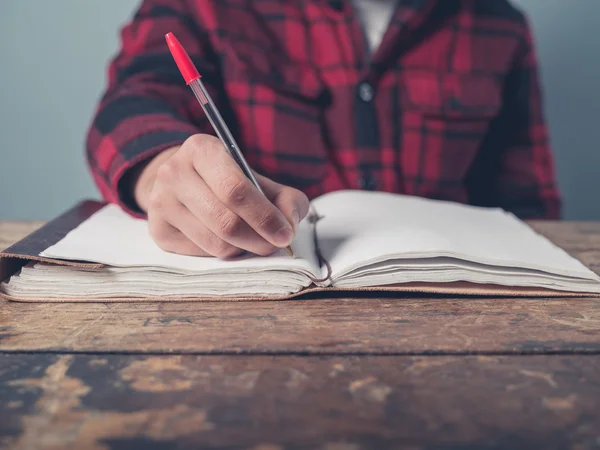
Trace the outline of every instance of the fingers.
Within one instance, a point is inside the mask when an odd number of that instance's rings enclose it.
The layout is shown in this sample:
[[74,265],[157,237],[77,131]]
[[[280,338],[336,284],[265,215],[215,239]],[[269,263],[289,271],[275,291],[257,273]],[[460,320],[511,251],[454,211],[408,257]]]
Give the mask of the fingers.
[[173,214],[169,215],[171,218],[171,225],[182,233],[191,242],[208,254],[223,259],[229,259],[241,255],[244,250],[224,240],[215,234],[200,221],[182,204],[177,204],[174,209]]
[[[196,148],[193,160],[197,172],[217,198],[225,207],[238,216],[268,242],[278,247],[284,247],[289,245],[294,235],[294,231],[290,223],[278,208],[265,198],[247,177],[243,173],[237,164],[218,141],[212,145],[205,145]],[[205,163],[210,160],[210,164]]]
[[[172,216],[181,218],[178,224],[192,231],[196,222],[201,224],[211,235],[201,235],[195,242],[203,242],[207,238],[211,243],[204,246],[205,250],[212,251],[205,246],[209,245],[216,250],[225,243],[261,256],[266,256],[275,252],[277,248],[262,237],[240,217],[223,205],[199,176],[190,170],[183,173],[179,182],[182,188],[178,197],[182,204]],[[186,232],[183,228],[177,227],[188,235],[194,231]],[[215,243],[215,238],[221,242]]]
[[297,189],[282,185],[260,175],[256,176],[267,197],[283,214],[292,225],[295,233],[300,221],[308,214],[309,208],[309,201],[306,195]]
[[160,248],[165,251],[182,255],[203,257],[212,255],[205,251],[190,240],[180,231],[165,221],[154,216],[149,212],[148,220],[150,233],[153,239]]
[[309,203],[305,195],[298,190],[278,184],[258,174],[257,178],[265,195],[248,179],[217,138],[206,135],[197,135],[190,138],[166,158],[161,159],[160,164],[152,165],[154,176],[151,190],[147,198],[147,209],[151,235],[160,247],[167,251],[190,256],[216,256],[222,258],[234,257],[245,251],[260,255],[270,255],[279,248],[290,245],[299,223],[308,213]]

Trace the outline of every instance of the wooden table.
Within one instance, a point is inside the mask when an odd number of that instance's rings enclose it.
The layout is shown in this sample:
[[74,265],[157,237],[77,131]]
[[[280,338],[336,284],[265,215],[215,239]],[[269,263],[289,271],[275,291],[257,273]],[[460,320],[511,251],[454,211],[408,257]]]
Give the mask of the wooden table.
[[[412,449],[599,449],[600,441],[600,299],[534,299],[426,297],[395,298],[391,297],[244,303],[46,304],[0,303],[0,446],[12,449],[108,449],[227,448],[260,450],[303,449],[342,450],[407,448]],[[600,223],[536,223],[532,226],[596,270],[600,269]],[[7,245],[39,224],[0,223],[0,244]]]

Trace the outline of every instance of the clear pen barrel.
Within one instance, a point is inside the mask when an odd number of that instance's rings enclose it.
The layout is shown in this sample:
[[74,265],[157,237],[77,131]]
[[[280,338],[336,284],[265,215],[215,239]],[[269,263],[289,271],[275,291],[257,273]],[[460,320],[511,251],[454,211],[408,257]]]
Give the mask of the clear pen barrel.
[[261,188],[241,152],[237,143],[232,135],[206,89],[200,79],[190,82],[190,87],[201,105],[205,113],[218,136],[224,144],[231,155],[238,164],[246,176],[250,179],[260,192],[264,194]]

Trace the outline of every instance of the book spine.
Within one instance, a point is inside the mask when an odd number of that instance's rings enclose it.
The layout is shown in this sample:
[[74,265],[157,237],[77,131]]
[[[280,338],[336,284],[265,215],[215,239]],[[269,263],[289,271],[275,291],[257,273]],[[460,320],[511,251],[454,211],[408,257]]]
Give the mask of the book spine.
[[324,216],[319,215],[315,209],[311,205],[311,209],[307,218],[307,219],[312,226],[313,239],[315,252],[320,267],[325,267],[327,271],[326,276],[320,279],[315,278],[311,278],[311,281],[317,285],[323,286],[325,284],[329,281],[330,282],[329,286],[333,285],[332,284],[332,269],[330,264],[327,260],[323,255],[320,248],[319,244],[317,228],[317,224]]

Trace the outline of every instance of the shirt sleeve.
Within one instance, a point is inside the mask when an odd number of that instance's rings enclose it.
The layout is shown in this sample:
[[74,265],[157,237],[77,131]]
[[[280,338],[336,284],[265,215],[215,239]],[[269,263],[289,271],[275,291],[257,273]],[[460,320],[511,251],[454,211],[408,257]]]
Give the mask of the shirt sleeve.
[[94,179],[104,199],[117,204],[131,214],[139,216],[140,212],[123,181],[133,167],[170,147],[181,144],[191,135],[202,132],[211,132],[210,125],[192,93],[187,87],[166,45],[165,36],[168,32],[173,32],[184,46],[204,77],[204,81],[212,95],[216,95],[209,80],[215,66],[209,60],[205,36],[193,21],[184,0],[144,0],[132,20],[122,28],[120,50],[109,66],[108,85],[102,97],[87,136],[87,160]]
[[515,56],[513,65],[504,85],[503,104],[498,118],[493,122],[477,159],[472,167],[468,184],[469,194],[473,203],[488,206],[499,206],[523,219],[559,219],[561,215],[561,197],[556,183],[553,157],[543,110],[543,102],[537,62],[532,35],[527,21],[523,19],[524,26],[520,44]]

